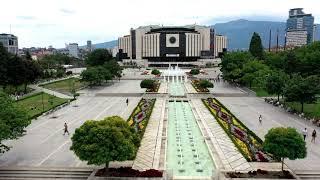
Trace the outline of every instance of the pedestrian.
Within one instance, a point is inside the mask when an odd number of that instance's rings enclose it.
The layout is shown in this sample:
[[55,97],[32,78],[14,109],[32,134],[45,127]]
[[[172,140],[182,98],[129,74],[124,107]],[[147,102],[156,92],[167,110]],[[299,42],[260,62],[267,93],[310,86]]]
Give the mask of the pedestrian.
[[307,129],[306,127],[302,132],[304,138],[304,142],[308,134]]
[[317,135],[316,134],[316,130],[314,129],[312,133],[312,140],[310,141],[315,143],[315,139]]
[[262,115],[260,113],[259,119],[259,123],[262,124]]
[[129,102],[128,98],[127,97],[126,101],[127,107]]
[[63,134],[64,136],[67,132],[69,136],[69,133],[67,123],[64,123],[64,134]]

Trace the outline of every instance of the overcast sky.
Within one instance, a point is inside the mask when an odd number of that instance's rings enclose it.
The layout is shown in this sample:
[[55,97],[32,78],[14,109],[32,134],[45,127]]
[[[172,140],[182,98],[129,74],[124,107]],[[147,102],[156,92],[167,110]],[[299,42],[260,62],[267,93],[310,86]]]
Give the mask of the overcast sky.
[[216,22],[224,22],[241,18],[248,18],[251,20],[260,20],[285,21],[288,15],[289,8],[302,7],[306,13],[313,13],[316,23],[320,23],[320,0],[213,0],[0,0],[1,7],[0,14],[0,33],[9,33],[11,23],[11,32],[19,37],[19,47],[45,47],[52,45],[59,48],[64,46],[65,43],[76,42],[82,45],[89,39],[96,43],[113,40],[122,35],[128,34],[131,27],[135,28],[139,26],[152,24],[175,25],[195,24],[210,25]]

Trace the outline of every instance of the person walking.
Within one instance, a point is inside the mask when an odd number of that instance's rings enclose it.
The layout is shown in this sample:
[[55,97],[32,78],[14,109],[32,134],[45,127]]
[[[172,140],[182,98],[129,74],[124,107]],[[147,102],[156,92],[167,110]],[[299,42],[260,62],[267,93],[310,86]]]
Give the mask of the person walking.
[[308,134],[307,129],[306,127],[302,132],[304,140],[304,142]]
[[262,115],[260,113],[259,119],[259,123],[262,124]]
[[67,123],[64,123],[64,134],[63,134],[64,136],[67,132],[69,136],[68,126]]
[[126,101],[127,107],[129,102],[128,98],[127,97]]
[[315,128],[312,133],[312,138],[311,142],[314,142],[315,143],[316,136],[317,136]]

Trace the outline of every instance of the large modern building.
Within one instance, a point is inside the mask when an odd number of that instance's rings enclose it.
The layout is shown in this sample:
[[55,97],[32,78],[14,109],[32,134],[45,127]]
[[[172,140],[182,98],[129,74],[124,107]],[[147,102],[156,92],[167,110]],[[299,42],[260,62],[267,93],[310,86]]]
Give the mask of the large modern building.
[[156,25],[152,26],[145,26],[130,30],[130,35],[127,35],[118,39],[118,57],[124,61],[136,61],[136,63],[145,66],[158,66],[165,67],[171,64],[179,64],[179,66],[199,66],[214,60],[213,59],[215,54],[214,41],[215,37],[214,30],[209,27],[196,25],[182,26],[161,26]]
[[92,41],[90,40],[87,41],[87,47],[86,45],[87,51],[91,52],[92,50]]
[[217,57],[220,55],[218,54],[224,52],[225,49],[226,51],[227,47],[227,37],[225,36],[219,35],[215,35],[214,46],[214,56]]
[[70,43],[67,47],[67,48],[69,52],[69,56],[76,57],[74,58],[79,58],[79,48],[77,43]]
[[6,49],[7,49],[7,51],[13,54],[17,54],[19,50],[18,47],[18,37],[11,34],[6,34],[2,33],[4,34],[0,34],[0,44],[1,42]]
[[314,29],[314,17],[310,14],[306,14],[303,12],[303,8],[296,8],[294,9],[290,9],[289,13],[289,17],[287,21],[286,28],[287,33],[286,34],[286,46],[300,46],[308,44],[312,42],[313,41]]

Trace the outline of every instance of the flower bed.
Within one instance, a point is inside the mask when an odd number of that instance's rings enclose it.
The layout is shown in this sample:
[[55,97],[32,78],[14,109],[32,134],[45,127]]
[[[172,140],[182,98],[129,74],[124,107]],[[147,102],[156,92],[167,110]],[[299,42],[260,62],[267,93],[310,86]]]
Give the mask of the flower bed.
[[136,132],[138,132],[142,138],[143,135],[149,119],[151,115],[155,101],[157,99],[144,99],[142,98],[130,116],[127,121],[129,125],[135,128]]
[[295,177],[288,171],[267,171],[259,169],[256,171],[250,171],[247,173],[234,172],[230,172],[226,173],[226,177],[229,178],[233,178],[256,179],[295,179]]
[[194,87],[197,92],[206,93],[207,93],[210,91],[206,88],[204,88],[200,87],[200,83],[199,85],[200,81],[201,80],[192,80],[191,83],[193,87]]
[[145,170],[146,171],[141,171],[133,169],[130,167],[122,167],[118,168],[108,168],[108,170],[107,172],[105,168],[97,171],[96,176],[111,177],[162,177],[163,175],[163,173],[164,172],[153,169]]
[[202,99],[202,101],[211,113],[233,142],[238,149],[247,160],[248,161],[252,161],[267,162],[272,160],[271,155],[262,151],[262,145],[263,141],[254,133],[248,128],[238,119],[224,106],[215,98]]

